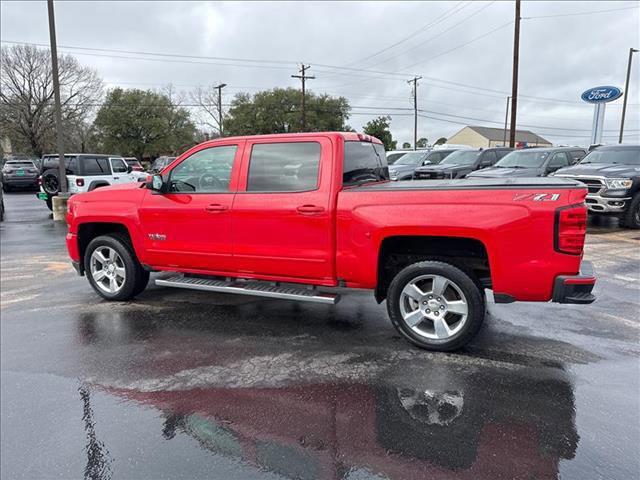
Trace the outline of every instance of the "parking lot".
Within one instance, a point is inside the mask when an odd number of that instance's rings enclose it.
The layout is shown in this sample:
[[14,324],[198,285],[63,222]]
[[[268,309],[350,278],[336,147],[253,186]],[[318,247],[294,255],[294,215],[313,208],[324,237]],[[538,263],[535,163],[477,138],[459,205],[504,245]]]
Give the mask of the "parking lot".
[[131,303],[103,302],[71,267],[64,247],[65,225],[53,222],[46,206],[31,193],[5,194],[6,217],[1,226],[1,336],[2,476],[9,478],[187,478],[396,479],[635,478],[640,468],[640,276],[640,231],[618,229],[616,220],[601,219],[589,227],[585,256],[597,269],[596,302],[589,306],[538,304],[489,305],[489,315],[480,336],[464,351],[448,354],[421,351],[401,339],[369,292],[348,293],[350,300],[331,306],[151,287]]

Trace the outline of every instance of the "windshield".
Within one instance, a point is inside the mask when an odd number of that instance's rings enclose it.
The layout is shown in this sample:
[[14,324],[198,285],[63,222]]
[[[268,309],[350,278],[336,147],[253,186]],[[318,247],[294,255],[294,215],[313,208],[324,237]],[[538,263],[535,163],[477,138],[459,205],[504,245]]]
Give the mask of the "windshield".
[[426,154],[422,152],[414,152],[408,153],[403,155],[400,159],[395,162],[396,165],[417,165],[421,163],[425,157]]
[[520,150],[511,152],[505,156],[493,166],[495,167],[502,168],[537,168],[542,166],[549,153],[549,152],[530,150],[525,151]]
[[440,164],[470,165],[474,164],[477,159],[481,153],[480,151],[468,150],[460,150],[453,152],[444,159]]
[[362,183],[384,180],[389,180],[389,174],[384,147],[382,145],[369,142],[346,141],[344,150],[343,181],[343,186],[356,185]]
[[386,157],[388,165],[392,165],[393,164],[399,159],[403,156],[407,154],[407,152],[396,152],[392,153],[387,153]]
[[580,164],[596,163],[613,164],[636,165],[640,165],[640,145],[639,147],[629,148],[631,147],[598,149],[591,152],[583,158]]

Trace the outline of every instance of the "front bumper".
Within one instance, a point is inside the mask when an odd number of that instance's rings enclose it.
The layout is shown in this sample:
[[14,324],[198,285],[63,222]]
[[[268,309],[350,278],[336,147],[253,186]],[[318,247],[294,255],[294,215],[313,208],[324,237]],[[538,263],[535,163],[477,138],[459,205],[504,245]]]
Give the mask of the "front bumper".
[[591,293],[596,281],[596,276],[591,262],[584,261],[581,265],[580,271],[578,275],[561,275],[555,278],[552,298],[552,302],[571,304],[589,304],[594,302],[597,298]]
[[586,197],[585,202],[589,211],[595,213],[623,213],[627,207],[627,203],[632,197],[605,197],[598,195],[588,194]]

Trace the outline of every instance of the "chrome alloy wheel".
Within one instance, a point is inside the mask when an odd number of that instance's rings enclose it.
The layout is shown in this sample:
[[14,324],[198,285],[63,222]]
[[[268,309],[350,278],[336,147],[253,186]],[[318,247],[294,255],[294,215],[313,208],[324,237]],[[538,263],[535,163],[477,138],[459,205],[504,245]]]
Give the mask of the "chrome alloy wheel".
[[404,288],[400,296],[400,311],[405,324],[419,335],[429,339],[445,340],[456,334],[462,329],[468,318],[468,302],[460,287],[446,277],[439,275],[421,275],[410,281]]
[[123,261],[119,254],[111,247],[104,246],[96,248],[91,255],[90,268],[92,277],[98,287],[107,293],[114,294],[118,292],[124,284],[126,279],[126,273]]

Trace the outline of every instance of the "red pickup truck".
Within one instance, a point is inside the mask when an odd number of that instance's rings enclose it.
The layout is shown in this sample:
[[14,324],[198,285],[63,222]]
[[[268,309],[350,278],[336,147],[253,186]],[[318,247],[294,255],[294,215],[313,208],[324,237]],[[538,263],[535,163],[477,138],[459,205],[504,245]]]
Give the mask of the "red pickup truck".
[[97,293],[108,300],[127,300],[144,291],[152,271],[172,272],[156,279],[156,285],[335,304],[343,288],[372,289],[378,303],[386,299],[389,316],[397,330],[412,343],[431,350],[454,350],[466,344],[480,329],[486,310],[484,289],[492,289],[495,302],[530,301],[586,304],[593,302],[594,273],[586,261],[581,264],[586,228],[585,186],[576,182],[553,178],[460,180],[389,182],[384,149],[379,139],[356,133],[306,133],[216,139],[193,147],[144,183],[112,186],[73,196],[69,201],[67,247],[76,271],[87,278]]

